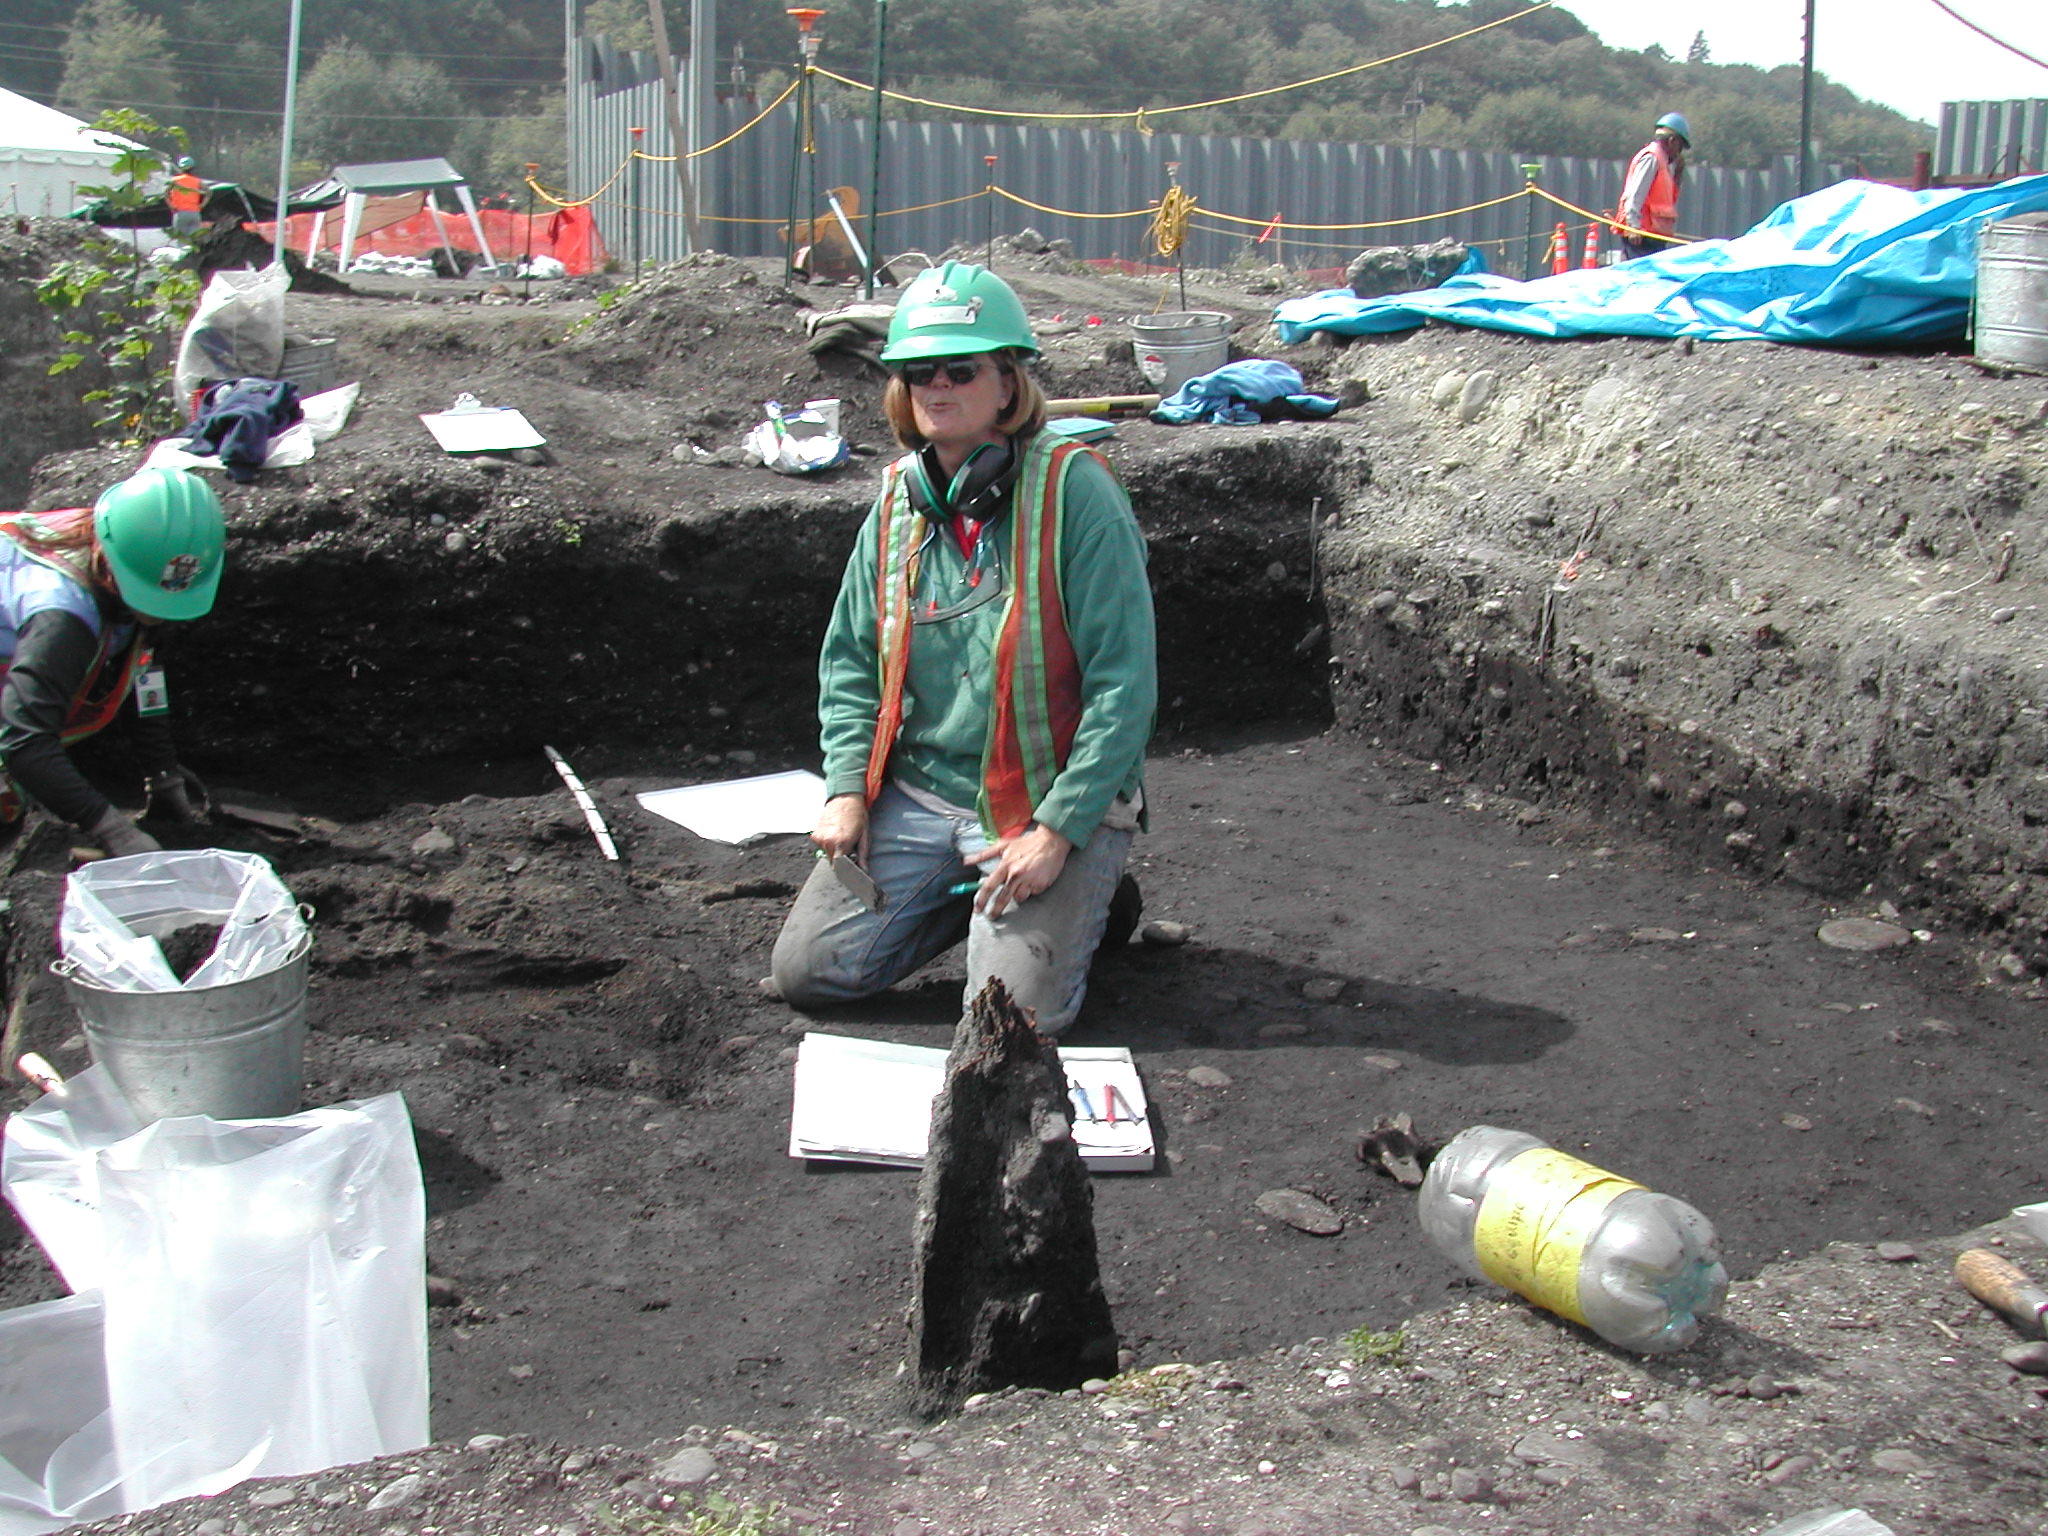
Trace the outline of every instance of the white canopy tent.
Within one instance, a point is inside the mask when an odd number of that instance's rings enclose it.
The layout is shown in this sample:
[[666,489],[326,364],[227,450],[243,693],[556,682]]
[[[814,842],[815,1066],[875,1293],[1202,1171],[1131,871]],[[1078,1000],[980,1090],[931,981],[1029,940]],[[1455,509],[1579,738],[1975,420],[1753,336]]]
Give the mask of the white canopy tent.
[[85,122],[14,92],[0,89],[0,210],[8,214],[41,217],[68,217],[85,199],[76,190],[82,185],[104,184],[110,166],[127,143],[116,136],[92,130]]
[[[495,260],[485,236],[471,192],[462,176],[442,157],[417,160],[335,166],[333,176],[346,190],[339,266],[344,273],[349,269],[368,198],[419,192],[452,264],[455,259],[436,192],[450,189],[468,218],[483,265],[495,267]],[[318,247],[317,224],[313,244]]]

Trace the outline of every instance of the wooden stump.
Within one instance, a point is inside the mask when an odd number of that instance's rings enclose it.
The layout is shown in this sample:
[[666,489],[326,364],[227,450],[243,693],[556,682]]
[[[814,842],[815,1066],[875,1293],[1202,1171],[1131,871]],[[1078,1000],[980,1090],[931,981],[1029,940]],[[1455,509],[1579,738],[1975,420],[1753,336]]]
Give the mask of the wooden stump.
[[937,1101],[920,1185],[915,1238],[915,1293],[911,1314],[915,1363],[914,1407],[929,1416],[948,1412],[973,1393],[1013,1385],[1063,1390],[1116,1371],[1115,1328],[1100,1278],[1091,1185],[1074,1140],[1066,1080],[1053,1044],[1039,1035],[999,981],[990,982],[959,1023]]

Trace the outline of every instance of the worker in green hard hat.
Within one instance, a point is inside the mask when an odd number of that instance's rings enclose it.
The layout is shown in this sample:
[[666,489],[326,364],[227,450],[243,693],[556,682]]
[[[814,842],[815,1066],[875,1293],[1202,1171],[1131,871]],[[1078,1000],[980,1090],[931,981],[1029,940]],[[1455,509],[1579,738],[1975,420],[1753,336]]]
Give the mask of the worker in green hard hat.
[[847,565],[820,659],[820,718],[827,800],[812,837],[819,859],[775,944],[773,986],[805,1011],[881,992],[965,937],[969,997],[998,977],[1047,1035],[1065,1030],[1082,1004],[1089,964],[1109,925],[1114,897],[1134,926],[1136,886],[1119,887],[1143,810],[1142,768],[1156,703],[1155,638],[1144,541],[1121,484],[1097,452],[1045,428],[1045,399],[1026,368],[1038,350],[1024,307],[1007,283],[981,266],[952,261],[920,274],[900,296],[880,358],[893,370],[882,408],[906,453],[890,466]]
[[1651,141],[1638,151],[1628,166],[1615,217],[1617,235],[1626,260],[1649,255],[1680,243],[1670,237],[1676,232],[1678,199],[1683,178],[1685,154],[1690,147],[1691,131],[1686,118],[1678,112],[1668,112],[1657,120]]
[[93,508],[0,515],[0,765],[8,781],[0,791],[0,820],[19,820],[19,790],[89,835],[110,856],[155,851],[160,845],[82,776],[64,747],[106,728],[131,705],[134,746],[148,776],[148,812],[180,821],[203,821],[208,797],[197,776],[179,763],[170,729],[167,692],[153,651],[159,624],[201,617],[213,604],[225,556],[225,519],[212,489],[194,474],[169,469],[146,469],[106,490]]

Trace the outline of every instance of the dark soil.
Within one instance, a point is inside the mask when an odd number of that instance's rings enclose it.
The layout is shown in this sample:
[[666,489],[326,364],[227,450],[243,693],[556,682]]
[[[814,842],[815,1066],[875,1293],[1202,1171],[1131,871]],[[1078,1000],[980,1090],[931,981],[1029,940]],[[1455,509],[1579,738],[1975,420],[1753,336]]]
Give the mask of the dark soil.
[[211,956],[219,938],[221,925],[209,923],[196,923],[182,926],[158,941],[170,970],[182,980],[187,980]]
[[[717,1487],[843,1531],[1117,1532],[1746,1531],[1825,1502],[1862,1503],[1902,1533],[2039,1529],[2041,1402],[1996,1359],[2003,1333],[1944,1280],[1947,1239],[2039,1194],[2034,704],[2021,696],[2039,641],[2026,547],[2043,505],[2037,381],[1983,379],[1955,358],[1535,343],[1440,333],[1289,354],[1317,386],[1370,398],[1324,426],[1121,430],[1111,450],[1150,537],[1163,640],[1163,731],[1148,777],[1156,824],[1135,855],[1149,916],[1187,924],[1190,943],[1105,954],[1073,1040],[1130,1046],[1159,1113],[1160,1171],[1093,1182],[1105,1287],[1133,1370],[1102,1396],[1000,1398],[936,1426],[912,1426],[900,1397],[914,1174],[806,1166],[786,1157],[791,1056],[806,1022],[757,989],[783,909],[811,862],[800,838],[735,850],[642,813],[633,791],[810,764],[814,639],[885,449],[867,365],[805,352],[799,311],[847,292],[780,288],[769,265],[700,260],[609,304],[535,287],[534,303],[486,304],[479,284],[291,302],[295,332],[336,336],[365,391],[351,428],[310,466],[229,490],[234,566],[218,614],[181,637],[172,663],[193,766],[305,813],[302,840],[224,826],[187,837],[266,852],[317,917],[308,1102],[403,1090],[418,1128],[430,1206],[435,1434],[534,1437],[435,1452],[144,1517],[124,1529],[369,1530],[388,1522],[492,1536],[669,1521],[696,1484],[653,1477],[679,1441],[708,1447]],[[1356,1162],[1358,1134],[1399,1109],[1432,1141],[1475,1121],[1516,1126],[1694,1202],[1717,1222],[1737,1286],[1728,1321],[1688,1355],[1642,1363],[1467,1281],[1422,1243],[1409,1194]],[[1052,393],[1136,391],[1128,347],[1087,315],[1146,313],[1161,293],[1040,262],[1011,273],[1047,329]],[[35,821],[10,852],[20,1043],[76,1071],[83,1046],[39,970],[70,835]],[[765,401],[833,394],[870,458],[811,482],[721,463]],[[528,410],[559,463],[486,468],[441,455],[414,420],[464,390]],[[956,959],[816,1027],[942,1044],[961,1005]],[[44,459],[34,504],[75,504],[128,460],[100,449]],[[549,742],[583,770],[624,853],[606,864],[538,748]],[[0,1303],[60,1294],[35,1248],[0,1215]],[[1815,932],[1839,915],[1891,918],[1926,937],[1874,954],[1825,947]],[[1189,302],[1242,317],[1241,349],[1266,355],[1266,297],[1198,276]],[[1263,1217],[1257,1196],[1290,1187],[1329,1201],[1345,1228],[1317,1239]],[[1444,374],[1487,368],[1503,383],[1470,423],[1431,403]],[[2022,549],[2001,580],[1979,582],[1971,530]],[[1376,1366],[1355,1328],[1407,1329],[1398,1365]],[[81,754],[111,789],[133,783],[117,742]],[[368,1494],[415,1470],[415,1502],[363,1513]],[[1909,1242],[1919,1262],[1877,1262],[1877,1240]]]

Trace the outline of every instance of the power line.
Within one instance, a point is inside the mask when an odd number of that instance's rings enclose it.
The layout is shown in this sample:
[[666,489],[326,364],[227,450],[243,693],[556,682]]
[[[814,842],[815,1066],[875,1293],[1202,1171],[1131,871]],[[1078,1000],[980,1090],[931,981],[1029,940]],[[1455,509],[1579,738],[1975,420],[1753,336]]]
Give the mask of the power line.
[[1930,0],[1936,7],[1954,20],[1998,46],[2037,66],[2048,69],[2048,62],[2031,54],[2008,42],[1960,14],[1942,0]]
[[[409,51],[389,54],[372,54],[379,61],[401,58],[508,61],[523,60],[560,66],[561,56],[558,52],[538,55],[521,55],[498,52],[478,53],[438,53]],[[62,37],[69,37],[70,28],[0,21],[0,30],[36,32]]]
[[[492,114],[364,114],[352,112],[340,114],[301,104],[300,117],[343,115],[351,122],[491,122],[531,120],[536,117],[554,117],[560,115],[553,112],[539,112]],[[181,115],[199,113],[258,117],[274,120],[282,120],[282,110],[273,110],[209,106],[186,103],[173,104],[126,101],[121,104],[153,113]],[[54,102],[42,102],[48,106],[55,106]]]
[[[276,79],[281,77],[281,67],[242,66],[227,64],[189,64],[167,60],[171,69],[180,76],[239,76]],[[0,59],[10,59],[25,63],[45,63],[63,61],[62,50],[0,42]],[[442,78],[451,84],[525,87],[556,84],[552,79],[456,76],[443,73]],[[393,57],[425,59],[423,55]],[[372,63],[386,62],[371,55]]]

